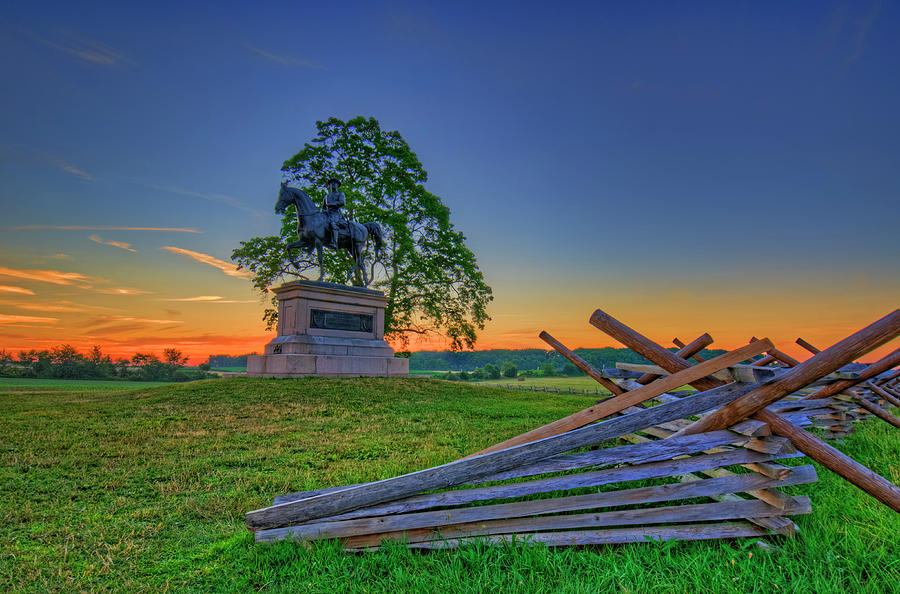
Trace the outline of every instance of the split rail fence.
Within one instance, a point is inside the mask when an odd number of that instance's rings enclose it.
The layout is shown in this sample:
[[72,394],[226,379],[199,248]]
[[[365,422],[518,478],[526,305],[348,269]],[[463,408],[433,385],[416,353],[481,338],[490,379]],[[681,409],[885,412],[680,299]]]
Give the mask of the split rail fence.
[[[900,348],[869,366],[853,362],[900,335],[900,309],[822,351],[802,339],[797,342],[812,354],[802,363],[777,349],[770,340],[753,338],[747,345],[704,362],[697,354],[713,342],[707,333],[686,345],[677,340],[675,354],[598,309],[590,318],[590,323],[653,363],[649,365],[618,364],[614,369],[596,369],[544,331],[541,338],[610,392],[611,396],[584,410],[506,440],[460,460],[381,481],[276,496],[272,506],[246,513],[246,522],[257,541],[339,539],[349,551],[371,551],[388,539],[421,549],[456,547],[476,539],[492,542],[538,542],[553,546],[611,544],[675,539],[692,540],[795,534],[797,526],[789,517],[813,512],[809,496],[786,494],[781,488],[817,482],[814,466],[778,462],[806,455],[900,513],[900,488],[802,428],[821,428],[825,439],[845,436],[859,419],[873,416],[900,428],[900,420],[886,409],[900,406]],[[675,391],[688,384],[697,392]]]

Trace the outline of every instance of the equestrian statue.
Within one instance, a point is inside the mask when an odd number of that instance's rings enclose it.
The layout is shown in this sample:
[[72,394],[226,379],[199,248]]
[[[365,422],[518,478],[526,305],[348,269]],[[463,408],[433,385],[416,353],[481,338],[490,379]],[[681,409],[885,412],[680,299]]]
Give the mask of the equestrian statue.
[[321,281],[324,275],[323,264],[323,247],[334,249],[346,249],[355,262],[348,275],[348,282],[352,279],[355,272],[360,271],[365,287],[373,280],[367,278],[364,265],[364,252],[367,241],[370,237],[374,240],[376,261],[383,243],[381,227],[376,222],[360,223],[348,220],[341,214],[341,209],[345,204],[345,195],[338,189],[342,183],[334,177],[325,182],[329,192],[325,197],[322,210],[317,208],[312,198],[302,190],[287,185],[288,181],[282,182],[275,208],[275,214],[284,214],[288,205],[292,204],[296,207],[298,240],[287,245],[288,258],[295,267],[299,267],[293,255],[293,250],[301,250],[309,254],[316,248],[320,274],[317,280]]

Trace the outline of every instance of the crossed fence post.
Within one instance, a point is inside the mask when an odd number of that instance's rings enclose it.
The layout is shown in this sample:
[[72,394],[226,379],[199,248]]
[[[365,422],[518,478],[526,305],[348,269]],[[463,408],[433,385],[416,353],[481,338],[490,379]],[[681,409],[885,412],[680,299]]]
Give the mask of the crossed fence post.
[[[826,387],[834,394],[836,389],[840,389],[840,393],[850,397],[862,407],[874,415],[894,426],[900,428],[900,419],[890,413],[854,390],[850,386],[859,385],[884,399],[896,406],[900,406],[900,401],[872,383],[868,379],[900,363],[900,348],[885,357],[861,370],[858,377],[852,380],[843,380]],[[815,355],[821,352],[819,349],[801,338],[796,342]],[[817,396],[822,390],[816,393],[805,397],[804,399],[816,399],[824,396]],[[840,384],[839,388],[834,388],[836,384]]]
[[[767,423],[775,433],[789,439],[797,449],[900,513],[900,488],[792,423],[766,407],[892,340],[900,334],[900,309],[890,314],[787,371],[775,380],[764,384],[678,431],[674,436],[698,433],[724,428],[746,418],[751,417]],[[600,310],[591,315],[591,323],[617,340],[672,373],[685,370],[690,364]],[[700,382],[691,382],[698,389],[709,389],[722,383],[714,378],[705,378]]]

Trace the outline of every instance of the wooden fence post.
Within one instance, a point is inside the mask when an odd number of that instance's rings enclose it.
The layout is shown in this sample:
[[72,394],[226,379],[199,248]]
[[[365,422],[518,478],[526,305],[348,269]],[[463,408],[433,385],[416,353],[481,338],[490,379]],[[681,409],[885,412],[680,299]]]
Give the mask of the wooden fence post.
[[[900,335],[900,309],[895,311],[786,372],[780,377],[761,386],[673,434],[672,437],[724,428],[753,415],[755,419],[768,423],[774,432],[791,440],[797,449],[900,513],[900,489],[889,481],[771,411],[764,409],[770,404],[849,363]],[[674,365],[670,357],[659,355],[659,350],[671,355],[667,350],[647,348],[649,340],[617,321],[611,327],[626,340],[632,341],[650,356],[644,356],[664,368],[671,366],[670,372],[689,364],[684,360]],[[626,342],[626,346],[636,350],[634,346]]]
[[695,422],[678,433],[681,434],[702,432],[725,427],[750,416],[776,401],[804,387],[815,380],[831,373],[900,335],[900,310],[896,310],[883,318],[857,332],[786,372],[776,380],[761,387]]
[[[701,358],[696,357],[696,353],[713,343],[713,339],[709,334],[705,333],[687,345],[681,345],[675,355],[686,360],[694,356],[701,364],[704,360]],[[647,384],[659,378],[659,375],[647,373],[638,378],[636,381],[641,384]]]
[[883,358],[867,367],[859,372],[859,376],[855,379],[849,380],[840,380],[822,388],[812,394],[804,397],[804,400],[816,399],[829,397],[856,385],[865,382],[892,368],[900,363],[900,347]]
[[[654,362],[672,373],[686,369],[691,366],[689,363],[623,324],[611,316],[598,309],[591,316],[590,323],[647,359]],[[714,378],[702,378],[690,383],[700,391],[708,390],[719,386],[724,383]]]
[[[680,349],[684,349],[687,345],[681,341],[680,341],[678,337],[675,337],[672,342]],[[698,354],[696,353],[692,355],[693,359],[699,363],[706,360]],[[683,358],[687,359],[689,357],[683,356]]]
[[598,382],[605,388],[615,395],[624,393],[624,390],[610,380],[602,376],[602,374],[581,357],[572,351],[546,332],[542,331],[539,336],[543,340],[576,366]]
[[[744,360],[767,349],[771,343],[767,338],[715,358],[667,376],[650,384],[605,400],[591,407],[509,439],[468,456],[467,458],[501,450],[531,442],[573,430],[658,396],[670,390],[692,382]],[[720,388],[725,382],[720,382]]]

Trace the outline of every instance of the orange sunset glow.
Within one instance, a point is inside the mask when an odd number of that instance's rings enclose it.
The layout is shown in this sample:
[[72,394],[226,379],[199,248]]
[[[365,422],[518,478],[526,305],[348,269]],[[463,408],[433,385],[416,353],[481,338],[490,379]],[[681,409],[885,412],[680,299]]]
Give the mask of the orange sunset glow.
[[[120,358],[176,346],[198,364],[210,355],[260,352],[275,333],[265,331],[261,316],[266,300],[252,291],[245,272],[223,259],[198,250],[173,246],[170,237],[158,238],[159,230],[136,235],[131,241],[85,238],[76,257],[60,252],[31,258],[36,263],[52,264],[53,268],[26,268],[0,267],[1,347],[8,351],[49,348],[65,342],[82,351],[99,344],[106,353]],[[707,331],[715,339],[714,348],[733,349],[746,343],[751,336],[770,337],[780,349],[802,360],[809,354],[793,342],[800,337],[823,349],[893,310],[896,279],[867,280],[870,290],[854,292],[854,300],[830,288],[830,280],[779,279],[780,291],[772,291],[760,283],[722,282],[698,288],[619,278],[608,284],[587,278],[576,283],[529,287],[515,280],[509,285],[494,283],[496,299],[491,306],[492,319],[481,334],[476,348],[548,348],[537,336],[544,329],[572,348],[620,346],[587,323],[591,313],[599,307],[661,344],[670,345],[673,338],[689,341]],[[411,350],[444,350],[448,345],[441,338],[410,337]],[[870,361],[896,347],[889,344],[867,356]]]
[[[261,317],[265,300],[252,292],[245,274],[224,260],[195,250],[164,245],[149,254],[113,245],[115,257],[102,260],[116,263],[119,272],[115,276],[110,266],[82,262],[85,255],[47,258],[56,268],[0,268],[0,292],[2,347],[9,351],[47,348],[64,342],[84,351],[95,343],[114,356],[130,356],[137,352],[157,352],[174,345],[198,363],[211,354],[258,353],[273,334],[265,332]],[[892,310],[892,278],[885,286],[857,293],[854,300],[845,300],[841,292],[829,294],[827,281],[821,288],[805,281],[773,293],[760,286],[710,286],[702,289],[659,287],[650,281],[630,285],[620,280],[608,287],[586,280],[564,287],[495,286],[496,299],[490,310],[493,318],[479,338],[478,348],[548,348],[537,336],[544,329],[571,347],[620,346],[588,324],[588,317],[598,307],[662,344],[668,345],[675,336],[687,341],[706,331],[716,339],[714,347],[732,349],[746,343],[751,336],[768,336],[782,350],[802,360],[808,353],[793,343],[800,336],[823,349]],[[411,337],[410,349],[442,350],[447,346],[443,340]],[[872,359],[892,348],[889,344],[871,355]]]

